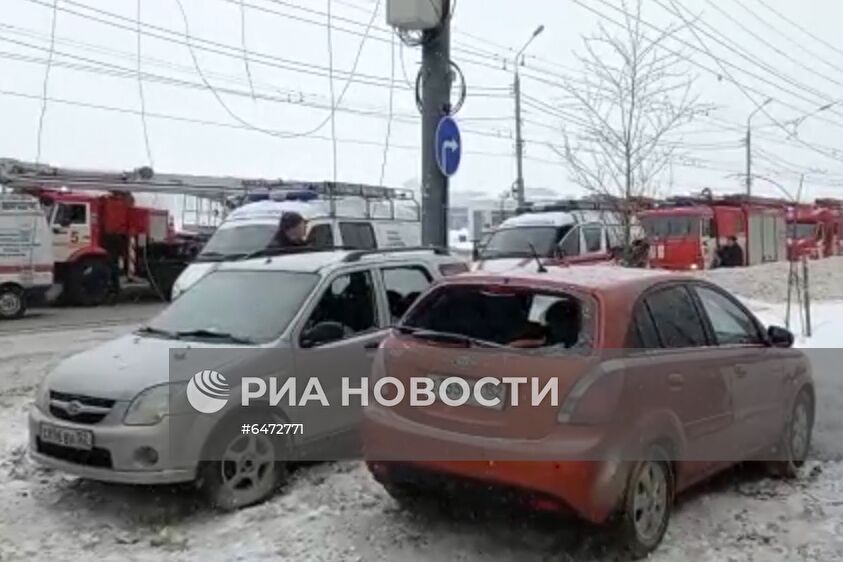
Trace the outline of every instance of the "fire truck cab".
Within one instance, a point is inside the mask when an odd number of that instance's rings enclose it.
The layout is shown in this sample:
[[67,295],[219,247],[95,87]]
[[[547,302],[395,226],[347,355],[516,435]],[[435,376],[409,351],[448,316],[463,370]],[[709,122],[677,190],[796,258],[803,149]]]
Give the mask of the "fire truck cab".
[[739,197],[715,199],[682,198],[670,200],[665,206],[638,214],[646,233],[650,247],[650,263],[652,267],[674,270],[697,270],[718,267],[718,250],[725,245],[730,237],[734,237],[744,253],[744,266],[783,260],[786,255],[786,216],[782,208],[767,204],[747,202]]
[[830,205],[828,200],[819,200],[813,205],[800,205],[788,207],[788,247],[792,259],[800,259],[804,257],[811,259],[820,259],[838,254],[840,250],[841,226],[841,210]]

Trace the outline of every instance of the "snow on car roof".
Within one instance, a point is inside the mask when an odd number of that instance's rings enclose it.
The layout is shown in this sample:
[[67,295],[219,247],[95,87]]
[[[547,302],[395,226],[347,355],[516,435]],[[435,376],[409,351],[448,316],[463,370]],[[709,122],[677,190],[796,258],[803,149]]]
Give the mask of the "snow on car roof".
[[503,229],[519,227],[533,227],[548,226],[553,227],[572,226],[578,222],[572,213],[564,212],[543,212],[541,213],[527,213],[510,218],[503,222],[498,228]]
[[[317,273],[326,268],[345,264],[344,260],[354,251],[316,251],[257,258],[242,261],[224,262],[217,270],[278,271],[283,271],[307,273]],[[412,260],[417,262],[421,260],[436,263],[444,261],[455,261],[455,257],[437,255],[430,251],[420,250],[416,252],[392,252],[386,251],[374,253],[364,256],[361,260],[347,265],[358,265],[373,262],[397,262]]]

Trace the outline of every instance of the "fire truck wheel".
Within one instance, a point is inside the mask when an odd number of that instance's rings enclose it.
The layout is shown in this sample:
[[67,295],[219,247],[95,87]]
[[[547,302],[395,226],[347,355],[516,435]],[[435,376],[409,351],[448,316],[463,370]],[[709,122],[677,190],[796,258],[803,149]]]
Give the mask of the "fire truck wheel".
[[21,318],[25,314],[26,308],[26,304],[23,291],[20,287],[13,285],[0,286],[0,319],[4,320]]
[[81,259],[70,267],[67,278],[66,294],[69,304],[85,306],[97,306],[104,303],[112,289],[112,273],[106,259],[97,257],[89,257]]

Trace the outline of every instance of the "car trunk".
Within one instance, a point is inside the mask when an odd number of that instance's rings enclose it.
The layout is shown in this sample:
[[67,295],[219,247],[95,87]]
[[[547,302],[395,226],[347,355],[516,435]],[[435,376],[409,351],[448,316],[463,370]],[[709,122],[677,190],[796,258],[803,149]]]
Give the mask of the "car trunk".
[[[471,386],[485,376],[499,380],[523,378],[527,381],[516,386],[503,380],[506,396],[497,395],[502,404],[497,407],[484,406],[474,402],[459,406],[448,405],[438,398],[431,406],[411,406],[406,399],[395,411],[405,417],[428,425],[462,433],[498,437],[531,439],[546,435],[555,423],[560,404],[575,382],[597,362],[592,353],[596,304],[590,296],[516,285],[509,280],[501,285],[462,283],[441,286],[425,297],[410,313],[383,350],[383,366],[385,375],[400,379],[409,391],[414,381],[441,381],[449,377],[460,377]],[[549,392],[535,405],[549,383],[559,389],[555,401]],[[495,390],[485,384],[483,390]],[[511,395],[513,389],[517,389],[517,397]],[[453,384],[447,389],[458,390]]]
[[[391,340],[383,351],[385,371],[389,376],[401,380],[408,392],[408,397],[393,410],[403,417],[433,427],[465,434],[514,439],[537,439],[549,433],[555,425],[560,405],[577,380],[599,362],[590,354],[537,353],[533,351],[469,348],[424,341],[408,334]],[[446,404],[437,397],[434,403],[428,406],[411,406],[409,399],[412,379],[441,379],[445,377],[455,377],[465,380],[470,385],[485,377],[501,380],[505,378],[526,378],[527,382],[517,386],[517,406],[511,392],[513,385],[505,385],[506,391],[500,407],[488,407],[473,403],[454,407]],[[558,397],[554,404],[552,393],[545,394],[538,405],[533,405],[533,400],[541,396],[541,392],[549,383],[558,385]]]

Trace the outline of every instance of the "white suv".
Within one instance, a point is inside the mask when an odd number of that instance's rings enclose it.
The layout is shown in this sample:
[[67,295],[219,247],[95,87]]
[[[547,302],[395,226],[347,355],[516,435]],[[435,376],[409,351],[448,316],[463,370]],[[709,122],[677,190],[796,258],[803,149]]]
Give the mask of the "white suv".
[[[385,251],[331,251],[281,255],[221,264],[139,331],[62,361],[43,381],[29,419],[31,456],[38,462],[89,479],[120,483],[159,484],[197,481],[214,505],[228,510],[252,504],[269,497],[286,475],[286,464],[275,451],[281,441],[276,435],[241,435],[239,422],[254,423],[277,419],[306,426],[305,434],[284,442],[297,450],[283,459],[312,458],[304,451],[318,451],[321,445],[346,438],[355,440],[362,413],[358,407],[336,412],[306,410],[284,411],[283,405],[263,411],[249,410],[249,420],[239,420],[245,412],[231,401],[216,416],[201,416],[187,405],[196,374],[177,375],[173,361],[201,357],[218,357],[216,364],[204,364],[203,369],[223,373],[229,389],[240,389],[243,376],[252,376],[258,364],[266,375],[294,377],[298,372],[326,380],[326,393],[338,392],[340,378],[360,379],[369,376],[375,348],[419,295],[442,276],[467,272],[467,264],[443,251],[425,249]],[[189,431],[175,428],[192,414]],[[209,445],[217,451],[217,457],[207,457]]]

